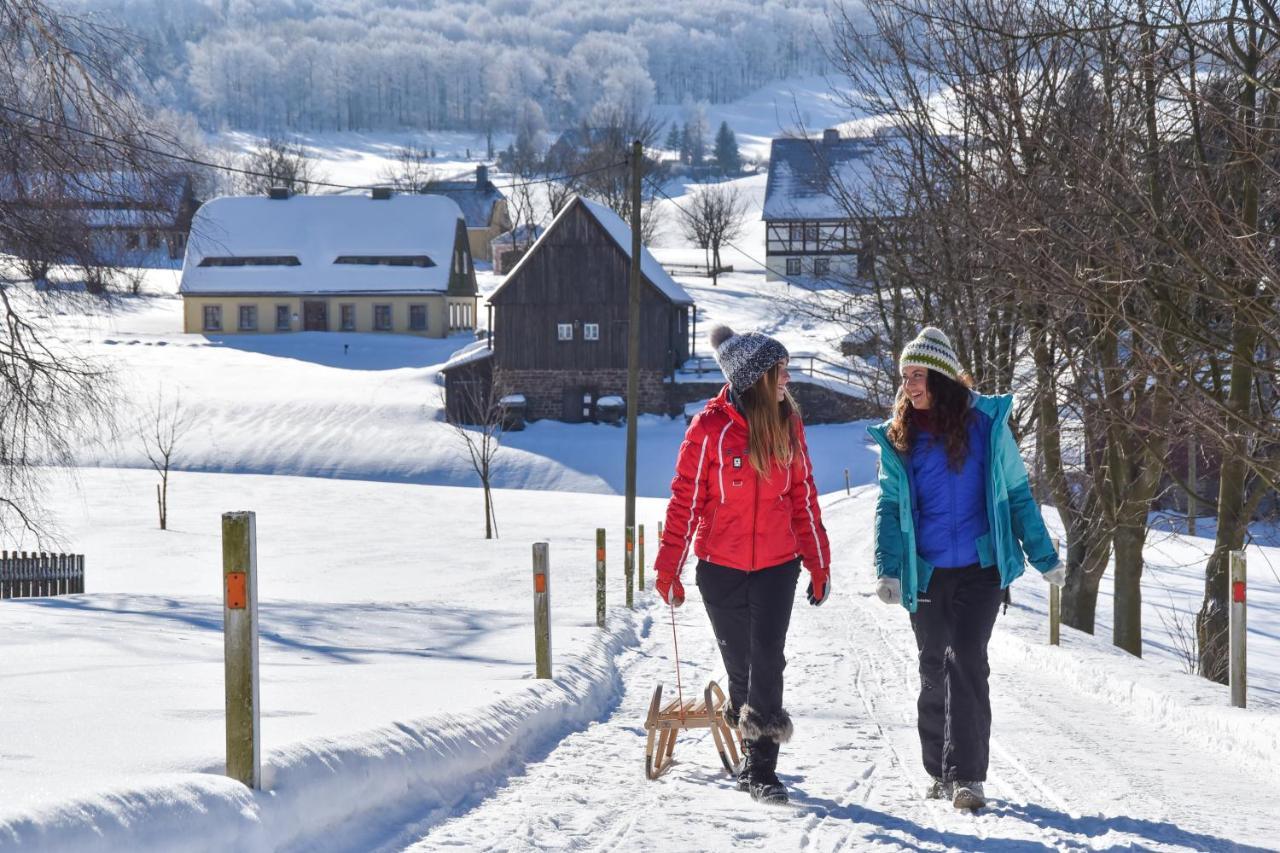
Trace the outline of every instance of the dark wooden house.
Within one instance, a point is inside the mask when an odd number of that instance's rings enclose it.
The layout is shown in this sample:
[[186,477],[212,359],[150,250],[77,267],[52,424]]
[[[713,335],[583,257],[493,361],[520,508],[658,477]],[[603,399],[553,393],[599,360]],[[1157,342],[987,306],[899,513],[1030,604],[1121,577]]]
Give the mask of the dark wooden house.
[[[570,201],[489,299],[493,317],[493,378],[499,395],[519,394],[525,397],[529,419],[552,418],[573,422],[594,418],[596,402],[603,397],[625,395],[627,384],[628,288],[631,259],[631,231],[620,217],[603,205],[579,197]],[[644,285],[641,297],[640,411],[665,414],[671,406],[665,383],[689,356],[691,298],[642,246],[641,268]]]

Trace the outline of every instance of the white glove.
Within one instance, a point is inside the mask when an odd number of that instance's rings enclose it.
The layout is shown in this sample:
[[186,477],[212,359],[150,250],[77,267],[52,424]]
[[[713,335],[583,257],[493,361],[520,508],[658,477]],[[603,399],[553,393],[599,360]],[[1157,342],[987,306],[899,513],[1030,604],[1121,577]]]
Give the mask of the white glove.
[[1043,579],[1050,584],[1054,586],[1060,587],[1064,586],[1066,579],[1066,567],[1060,560],[1059,563],[1052,569],[1042,574]]
[[882,602],[886,604],[896,604],[901,603],[901,590],[899,578],[889,577],[880,577],[877,584],[876,593]]

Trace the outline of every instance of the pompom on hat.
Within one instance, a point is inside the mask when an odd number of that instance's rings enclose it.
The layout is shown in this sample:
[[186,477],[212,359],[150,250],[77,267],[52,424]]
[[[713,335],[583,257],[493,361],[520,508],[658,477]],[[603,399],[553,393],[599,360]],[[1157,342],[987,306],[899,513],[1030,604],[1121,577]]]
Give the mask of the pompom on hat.
[[956,381],[961,381],[963,369],[947,335],[935,327],[929,326],[921,330],[915,339],[905,346],[899,360],[899,369],[909,366],[919,366],[936,371]]
[[717,362],[733,390],[740,394],[749,389],[773,366],[790,357],[787,349],[775,339],[759,332],[735,333],[730,327],[721,325],[711,329],[710,340]]

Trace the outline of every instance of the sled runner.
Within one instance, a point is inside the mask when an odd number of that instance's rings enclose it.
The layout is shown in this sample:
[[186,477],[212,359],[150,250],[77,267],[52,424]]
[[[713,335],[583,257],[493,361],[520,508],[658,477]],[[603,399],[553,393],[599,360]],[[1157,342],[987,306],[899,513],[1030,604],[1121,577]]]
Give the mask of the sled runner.
[[710,729],[723,766],[728,773],[733,774],[739,761],[740,736],[724,720],[724,711],[727,701],[724,692],[715,681],[710,681],[704,691],[701,700],[694,698],[684,702],[680,695],[662,707],[662,684],[655,687],[644,726],[648,732],[646,746],[646,777],[651,780],[656,779],[671,766],[676,737],[681,730],[703,728]]

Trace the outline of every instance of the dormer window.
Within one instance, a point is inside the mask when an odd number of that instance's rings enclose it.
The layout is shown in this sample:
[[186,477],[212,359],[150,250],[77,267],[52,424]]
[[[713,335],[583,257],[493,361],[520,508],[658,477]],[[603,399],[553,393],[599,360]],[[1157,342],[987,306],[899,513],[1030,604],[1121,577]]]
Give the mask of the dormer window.
[[335,264],[429,268],[437,264],[427,255],[376,255],[354,256],[348,255],[335,258]]
[[257,266],[300,266],[300,260],[295,256],[208,256],[201,259],[199,267],[234,267]]

